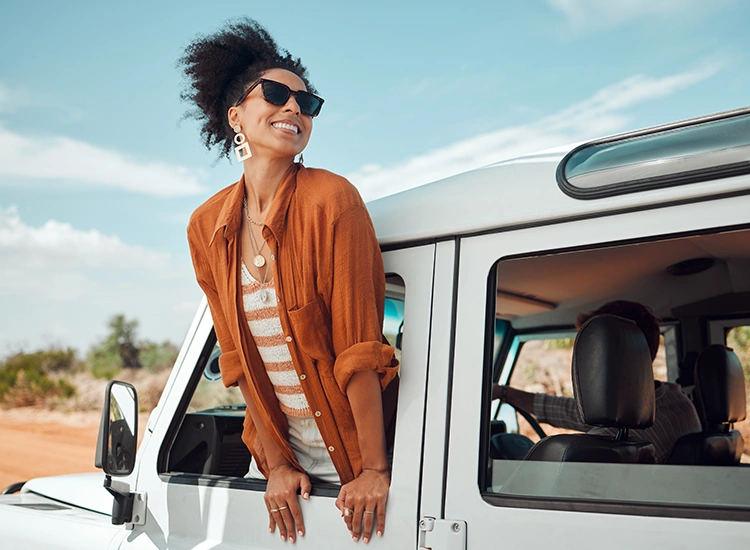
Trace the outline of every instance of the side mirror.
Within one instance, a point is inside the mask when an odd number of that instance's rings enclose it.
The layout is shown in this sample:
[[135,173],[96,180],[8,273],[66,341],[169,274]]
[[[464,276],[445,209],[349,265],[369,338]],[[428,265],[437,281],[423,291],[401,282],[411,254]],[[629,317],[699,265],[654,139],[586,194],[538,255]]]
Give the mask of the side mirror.
[[104,403],[99,431],[95,462],[95,466],[104,470],[107,474],[115,476],[127,476],[134,470],[137,445],[137,431],[138,413],[137,394],[135,388],[130,384],[119,381],[110,381],[106,386]]

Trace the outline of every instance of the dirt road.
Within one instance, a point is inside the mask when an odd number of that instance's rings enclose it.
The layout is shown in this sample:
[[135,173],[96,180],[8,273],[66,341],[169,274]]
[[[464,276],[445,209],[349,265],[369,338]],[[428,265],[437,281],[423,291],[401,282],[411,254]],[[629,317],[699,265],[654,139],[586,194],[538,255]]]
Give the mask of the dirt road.
[[94,471],[94,455],[98,432],[99,412],[62,414],[30,409],[15,409],[6,411],[0,410],[0,490],[14,482],[27,480],[33,477]]

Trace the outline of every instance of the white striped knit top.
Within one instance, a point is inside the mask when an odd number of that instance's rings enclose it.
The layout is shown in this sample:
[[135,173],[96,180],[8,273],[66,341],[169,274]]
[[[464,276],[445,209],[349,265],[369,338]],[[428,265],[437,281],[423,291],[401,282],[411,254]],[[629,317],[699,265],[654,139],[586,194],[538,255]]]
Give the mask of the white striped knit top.
[[299,418],[312,417],[312,412],[305,396],[293,364],[291,355],[281,325],[277,308],[277,301],[274,282],[261,283],[252,276],[243,261],[241,266],[243,307],[250,331],[253,337],[282,410],[286,415]]

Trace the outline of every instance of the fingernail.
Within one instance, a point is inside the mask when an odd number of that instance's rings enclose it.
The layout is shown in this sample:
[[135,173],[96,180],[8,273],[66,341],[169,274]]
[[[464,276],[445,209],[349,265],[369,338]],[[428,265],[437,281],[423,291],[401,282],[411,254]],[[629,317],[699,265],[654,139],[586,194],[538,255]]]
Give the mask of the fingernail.
[[299,536],[304,536],[304,532],[301,530],[298,531]]
[[282,541],[285,541],[286,539],[287,538],[283,535],[280,536],[282,537],[280,537]]
[[380,531],[377,531],[377,535],[378,537],[382,537],[383,535],[382,531],[378,530]]
[[307,500],[309,497],[309,493],[304,493],[303,498],[303,499]]
[[369,538],[366,537],[364,538],[363,539],[364,544],[368,544],[369,542]]
[[354,542],[358,542],[358,538],[357,536],[353,536],[352,539]]
[[269,533],[273,533],[274,531],[273,529],[269,527]]

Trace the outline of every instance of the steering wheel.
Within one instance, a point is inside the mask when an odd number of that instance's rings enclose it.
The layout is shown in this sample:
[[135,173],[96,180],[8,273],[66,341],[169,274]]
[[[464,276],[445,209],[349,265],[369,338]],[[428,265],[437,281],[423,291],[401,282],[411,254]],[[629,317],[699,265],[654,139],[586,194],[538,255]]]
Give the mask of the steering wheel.
[[500,408],[504,403],[510,406],[527,421],[538,436],[542,439],[548,436],[544,431],[535,417],[530,413],[522,409],[517,407],[511,403],[506,401],[502,401],[497,409],[495,417],[499,412]]
[[542,439],[548,436],[547,435],[542,428],[537,420],[534,415],[522,409],[521,409],[510,403],[506,403],[509,405],[528,422],[537,435]]

